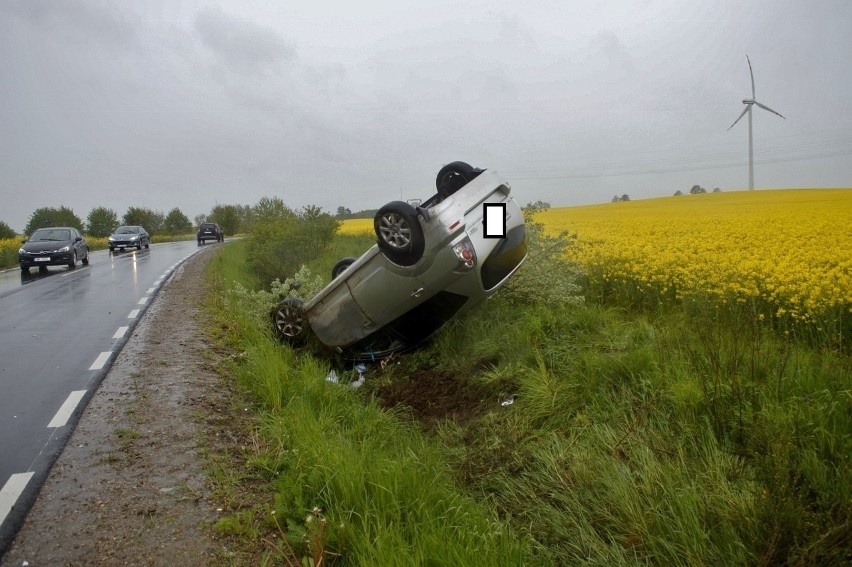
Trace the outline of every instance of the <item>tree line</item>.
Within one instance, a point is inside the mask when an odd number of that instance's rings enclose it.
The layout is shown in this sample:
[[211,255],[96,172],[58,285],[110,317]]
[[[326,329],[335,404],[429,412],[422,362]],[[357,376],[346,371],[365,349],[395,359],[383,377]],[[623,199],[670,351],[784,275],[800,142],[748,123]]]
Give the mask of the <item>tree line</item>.
[[[278,197],[265,197],[255,205],[215,205],[208,214],[196,215],[192,221],[178,208],[174,208],[167,213],[142,207],[129,207],[123,216],[119,217],[115,210],[105,207],[95,207],[83,220],[68,206],[53,207],[42,207],[32,213],[24,230],[25,236],[30,234],[39,228],[53,226],[67,226],[74,227],[90,237],[107,237],[120,225],[135,225],[142,226],[152,235],[177,235],[193,233],[202,222],[214,222],[220,225],[226,234],[248,233],[259,219],[285,215],[284,210],[292,212]],[[18,234],[7,224],[0,219],[0,239],[17,238]],[[320,214],[321,210],[309,207],[313,214]]]

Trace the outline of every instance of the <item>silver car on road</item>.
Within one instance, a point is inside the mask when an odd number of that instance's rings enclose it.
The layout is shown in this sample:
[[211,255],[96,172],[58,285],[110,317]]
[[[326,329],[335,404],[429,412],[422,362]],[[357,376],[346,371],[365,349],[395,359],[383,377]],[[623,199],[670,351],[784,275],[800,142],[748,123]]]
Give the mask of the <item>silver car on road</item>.
[[335,266],[330,283],[311,299],[285,299],[271,312],[274,327],[280,339],[292,345],[300,345],[311,332],[322,344],[351,360],[378,360],[421,343],[453,317],[478,304],[496,292],[522,264],[527,254],[527,241],[522,211],[512,198],[509,182],[495,171],[475,168],[463,162],[454,162],[441,169],[436,179],[437,193],[419,206],[397,200],[380,208],[373,222],[378,243],[358,258],[346,258]]

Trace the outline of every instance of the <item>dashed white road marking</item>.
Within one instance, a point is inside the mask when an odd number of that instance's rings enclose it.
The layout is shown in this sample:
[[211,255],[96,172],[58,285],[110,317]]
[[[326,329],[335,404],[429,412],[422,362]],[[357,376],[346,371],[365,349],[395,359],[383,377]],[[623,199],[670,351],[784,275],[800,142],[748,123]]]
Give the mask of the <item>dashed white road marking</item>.
[[59,409],[47,427],[50,428],[55,428],[64,426],[85,394],[87,390],[81,390],[77,391],[72,391],[66,400]]
[[35,472],[28,472],[26,473],[19,473],[11,475],[8,480],[0,491],[0,524],[2,524],[11,510],[17,500],[31,478]]
[[146,292],[146,294],[150,295],[156,291],[156,288],[154,287],[150,287]]
[[141,298],[138,303],[139,305],[143,305],[147,302],[149,298],[147,296]]
[[129,328],[128,326],[120,326],[115,333],[112,338],[115,339],[119,339],[123,337],[126,333]]
[[140,311],[139,309],[133,309],[128,315],[127,319],[135,319],[138,315]]
[[112,354],[111,350],[106,352],[101,352],[89,368],[89,370],[98,370],[102,369]]

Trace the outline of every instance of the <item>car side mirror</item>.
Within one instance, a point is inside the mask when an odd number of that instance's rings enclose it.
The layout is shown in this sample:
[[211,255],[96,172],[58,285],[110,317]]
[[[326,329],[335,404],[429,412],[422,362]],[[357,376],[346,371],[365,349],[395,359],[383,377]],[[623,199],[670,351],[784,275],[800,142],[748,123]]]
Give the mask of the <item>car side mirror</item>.
[[83,238],[81,237],[75,237],[75,242],[79,242],[83,240]]
[[29,239],[25,238],[21,240],[22,245],[23,244],[27,242],[28,240]]

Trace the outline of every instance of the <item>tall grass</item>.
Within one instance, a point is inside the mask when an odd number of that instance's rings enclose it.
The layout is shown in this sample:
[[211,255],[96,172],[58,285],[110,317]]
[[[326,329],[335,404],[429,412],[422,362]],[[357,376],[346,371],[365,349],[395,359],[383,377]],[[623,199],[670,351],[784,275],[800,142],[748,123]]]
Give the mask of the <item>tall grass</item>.
[[[374,367],[365,387],[357,391],[324,382],[329,362],[277,345],[264,321],[228,289],[242,267],[237,247],[225,247],[210,269],[218,290],[211,304],[236,351],[230,371],[257,402],[262,440],[249,459],[254,470],[275,489],[264,518],[276,518],[303,555],[316,557],[318,542],[339,565],[399,564],[540,565],[779,565],[844,564],[852,552],[849,542],[852,360],[830,349],[815,348],[763,325],[745,310],[721,311],[712,301],[661,305],[648,312],[590,302],[572,306],[521,300],[503,293],[446,326],[427,347],[380,371]],[[419,395],[430,396],[430,381],[449,374],[480,397],[477,411],[456,419],[437,412],[421,430],[404,404],[391,412],[378,405],[386,389],[405,381],[422,381]],[[313,265],[320,272],[370,241],[339,237],[336,250]]]
[[[355,391],[341,385],[326,383],[329,362],[281,346],[273,337],[270,329],[253,315],[255,306],[244,304],[246,296],[228,291],[233,285],[226,277],[245,266],[240,248],[232,245],[221,249],[209,272],[217,292],[211,298],[210,310],[226,330],[225,341],[238,352],[227,369],[256,402],[261,419],[258,448],[248,459],[254,471],[270,485],[273,495],[264,508],[265,529],[274,532],[280,529],[303,557],[324,557],[326,562],[347,565],[468,565],[525,564],[529,547],[512,536],[512,530],[498,519],[491,506],[477,501],[457,488],[442,452],[413,427],[406,425]],[[316,538],[318,521],[324,522],[320,538]],[[270,559],[280,551],[273,546],[268,549]]]

